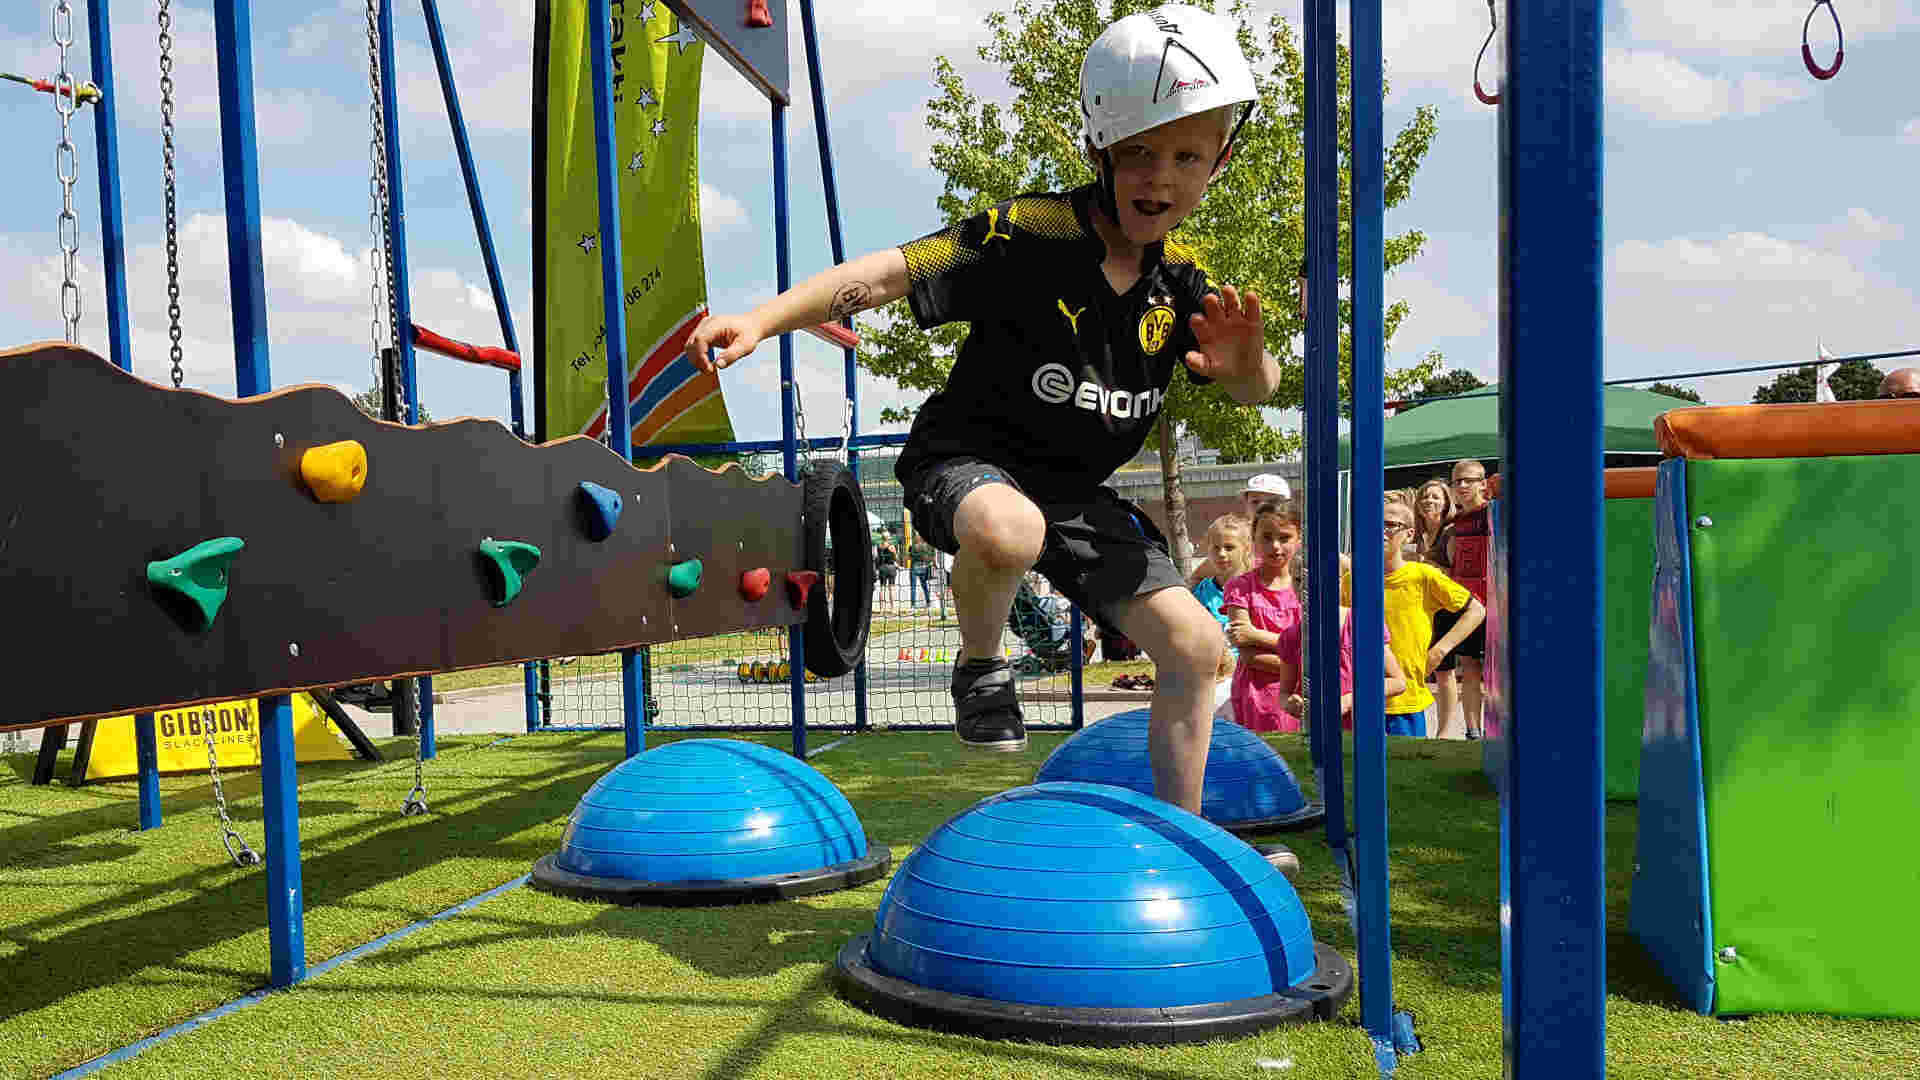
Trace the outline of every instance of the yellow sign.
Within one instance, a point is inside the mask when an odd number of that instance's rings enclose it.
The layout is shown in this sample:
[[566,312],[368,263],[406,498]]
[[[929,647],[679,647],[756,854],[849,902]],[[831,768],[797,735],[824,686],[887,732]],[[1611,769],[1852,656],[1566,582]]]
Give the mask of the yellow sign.
[[[213,731],[218,764],[223,767],[257,767],[260,763],[257,701],[247,700],[197,706],[155,714],[158,769],[164,773],[207,769],[206,729]],[[344,737],[307,694],[295,694],[292,699],[295,759],[299,762],[352,759],[353,754]],[[132,715],[99,719],[85,779],[89,781],[131,776],[139,773]]]
[[1166,344],[1174,324],[1175,314],[1171,308],[1163,305],[1155,305],[1147,310],[1142,317],[1138,327],[1140,344],[1144,353],[1149,356],[1157,354]]

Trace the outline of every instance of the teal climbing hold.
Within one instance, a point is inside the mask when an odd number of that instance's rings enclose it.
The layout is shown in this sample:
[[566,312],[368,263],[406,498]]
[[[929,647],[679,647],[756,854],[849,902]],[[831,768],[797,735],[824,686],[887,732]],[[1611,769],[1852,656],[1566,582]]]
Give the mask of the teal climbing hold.
[[685,598],[693,594],[698,588],[701,582],[703,567],[702,561],[696,558],[675,564],[668,573],[668,584],[671,594],[677,598]]
[[203,631],[211,626],[226,598],[228,587],[228,568],[234,555],[244,548],[244,542],[238,537],[222,537],[202,542],[172,558],[147,563],[146,576],[150,584],[165,593],[181,598],[198,617],[195,629]]
[[480,543],[479,552],[492,571],[491,579],[494,586],[493,606],[502,607],[511,603],[521,592],[525,576],[536,567],[541,557],[541,550],[534,545],[519,541],[486,539]]
[[588,481],[581,481],[578,487],[579,500],[583,511],[587,535],[595,542],[605,541],[613,532],[623,507],[623,500],[620,494],[604,486]]

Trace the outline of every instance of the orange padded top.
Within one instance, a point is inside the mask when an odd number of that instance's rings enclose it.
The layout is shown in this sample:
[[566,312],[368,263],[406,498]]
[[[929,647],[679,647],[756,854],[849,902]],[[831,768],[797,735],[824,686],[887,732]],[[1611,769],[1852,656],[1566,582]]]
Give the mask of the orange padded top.
[[1832,402],[1681,408],[1661,414],[1654,422],[1655,437],[1664,455],[1697,460],[1731,458],[1799,458],[1920,453],[1920,399]]
[[[1603,469],[1604,498],[1654,498],[1658,471],[1657,467],[1622,467]],[[1488,498],[1499,498],[1502,489],[1500,475],[1489,476]]]

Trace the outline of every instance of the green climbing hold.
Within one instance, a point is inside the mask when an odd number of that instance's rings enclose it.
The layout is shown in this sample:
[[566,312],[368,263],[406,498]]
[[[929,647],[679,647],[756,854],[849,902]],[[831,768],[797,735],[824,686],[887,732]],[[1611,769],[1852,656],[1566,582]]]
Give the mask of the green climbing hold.
[[244,548],[244,542],[238,537],[223,537],[205,541],[170,559],[148,563],[146,573],[148,582],[161,591],[182,598],[199,618],[195,630],[204,631],[211,626],[227,595],[229,565],[234,555]]
[[668,573],[668,588],[675,598],[684,598],[690,596],[698,589],[702,579],[703,567],[701,560],[693,559],[675,564]]
[[538,547],[524,542],[486,538],[480,543],[479,552],[493,572],[491,579],[495,587],[493,606],[502,607],[511,603],[521,592],[524,576],[536,568],[542,553]]

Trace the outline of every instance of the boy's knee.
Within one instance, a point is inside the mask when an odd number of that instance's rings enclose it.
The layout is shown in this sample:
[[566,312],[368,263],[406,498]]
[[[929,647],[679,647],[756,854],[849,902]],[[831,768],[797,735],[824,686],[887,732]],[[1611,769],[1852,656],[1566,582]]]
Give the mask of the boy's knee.
[[1196,678],[1201,677],[1212,678],[1225,652],[1225,644],[1218,622],[1202,609],[1198,618],[1188,617],[1179,619],[1171,628],[1168,646],[1173,655],[1168,658],[1168,666],[1182,672],[1192,672]]
[[1025,571],[1038,560],[1044,543],[1046,524],[1044,516],[1034,504],[1011,490],[992,494],[1004,496],[977,506],[963,504],[961,514],[956,515],[956,534],[960,547],[994,570]]

